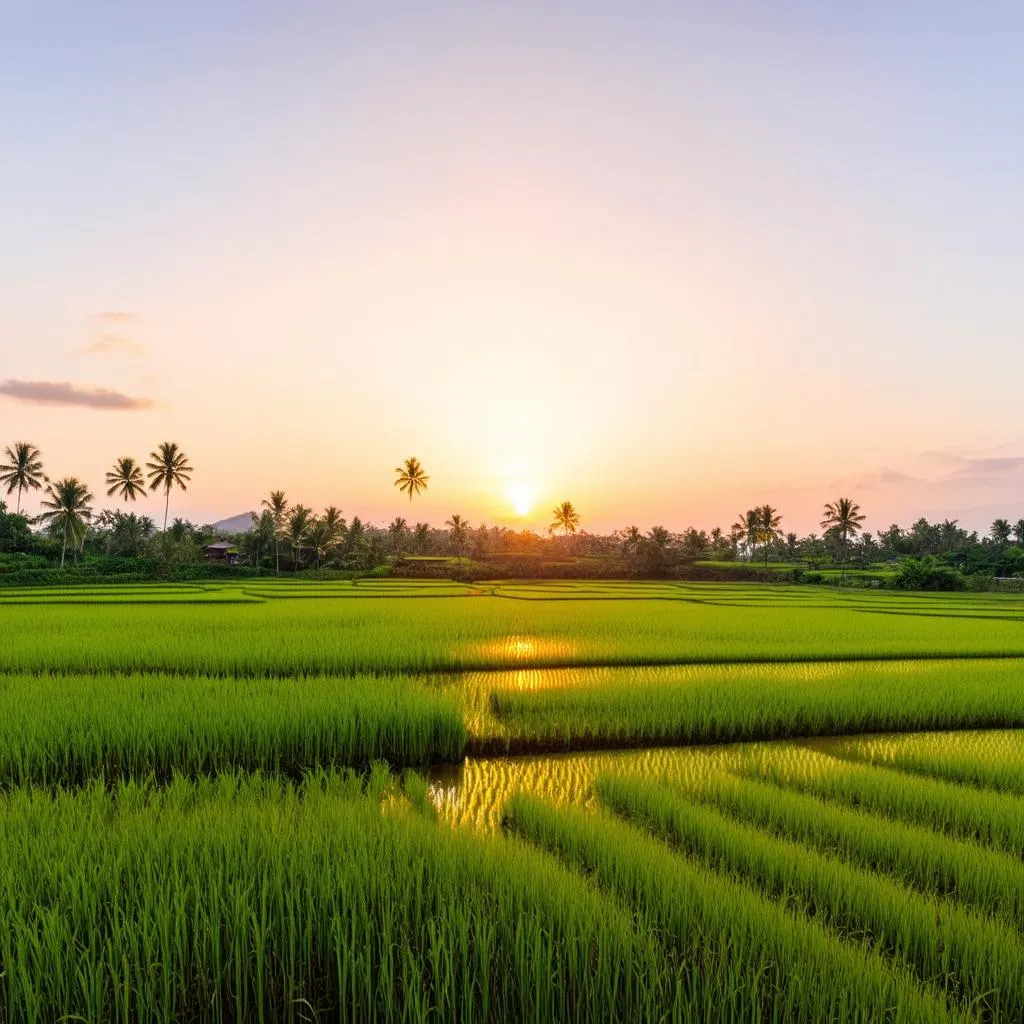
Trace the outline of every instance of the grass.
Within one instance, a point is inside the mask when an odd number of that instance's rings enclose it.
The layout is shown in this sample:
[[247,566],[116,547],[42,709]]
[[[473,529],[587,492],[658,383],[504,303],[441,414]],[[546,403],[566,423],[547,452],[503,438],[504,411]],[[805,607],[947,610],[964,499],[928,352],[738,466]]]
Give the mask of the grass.
[[1024,734],[1002,731],[997,733],[969,734],[959,737],[946,734],[926,734],[885,739],[879,738],[838,744],[832,749],[839,755],[879,764],[891,764],[903,770],[956,782],[1024,795]]
[[[477,583],[269,579],[0,593],[0,705],[0,1021],[37,1020],[681,1021],[1017,1021],[1024,1001],[1024,804],[1022,794],[1024,602],[1012,595],[904,595],[794,587],[573,581]],[[479,759],[469,753],[565,750],[556,756]],[[407,770],[401,780],[382,766],[432,766],[429,779]]]
[[613,811],[652,830],[675,847],[720,872],[742,878],[770,898],[781,900],[802,915],[826,924],[834,932],[870,945],[917,972],[922,980],[942,987],[949,998],[988,1017],[1006,1018],[1024,1005],[1024,946],[1016,929],[959,907],[951,901],[910,891],[896,882],[852,866],[831,855],[811,850],[728,818],[713,807],[696,804],[684,794],[660,784],[618,776],[604,776],[596,782],[598,797]]
[[908,972],[887,963],[876,953],[844,943],[813,922],[792,914],[740,883],[696,866],[640,831],[607,818],[570,809],[556,810],[533,798],[520,796],[510,799],[504,818],[505,829],[551,851],[568,866],[592,877],[602,889],[634,907],[637,917],[658,933],[680,958],[685,988],[707,988],[712,994],[704,1019],[731,1020],[843,1021],[852,1020],[922,1021],[950,1019],[942,1000],[921,988]]
[[849,807],[754,779],[712,772],[685,787],[688,796],[715,807],[742,822],[831,855],[870,871],[883,873],[920,892],[948,897],[1003,921],[1019,930],[1024,928],[1024,866],[1018,858],[987,849],[973,842],[950,838],[925,827],[901,823],[855,807]]
[[1024,696],[1018,661],[979,661],[966,668],[962,663],[929,661],[768,666],[702,666],[698,668],[577,674],[548,685],[520,680],[520,687],[496,685],[489,697],[500,728],[494,742],[513,752],[700,743],[924,729],[948,729],[1024,726]]
[[545,856],[516,843],[497,844],[437,827],[390,799],[378,774],[365,796],[353,775],[321,776],[301,786],[229,775],[197,786],[178,780],[166,788],[129,784],[53,796],[19,791],[1,799],[0,822],[0,1018],[7,1020],[288,1021],[341,1018],[362,1021],[584,1021],[653,1019],[675,1000],[676,981],[667,956],[645,935],[637,932],[627,912]]
[[360,766],[379,759],[400,767],[460,759],[467,736],[456,694],[414,685],[406,678],[371,677],[284,679],[114,675],[99,678],[75,676],[0,676],[0,701],[6,710],[0,720],[0,784],[78,785],[94,777],[114,781],[122,776],[167,778],[176,772],[191,776],[234,769],[259,770],[295,777],[314,766]]
[[901,659],[917,658],[1024,657],[1021,601],[1006,603],[1006,612],[991,618],[959,617],[955,605],[934,605],[948,614],[888,614],[900,601],[881,595],[846,606],[838,597],[825,606],[750,595],[751,587],[739,587],[720,598],[721,588],[697,599],[692,586],[678,598],[513,600],[481,596],[438,598],[406,596],[375,600],[286,597],[235,602],[245,589],[227,587],[207,592],[202,604],[169,603],[154,595],[122,604],[14,605],[3,607],[4,629],[18,641],[0,646],[0,671],[86,673],[143,671],[188,674],[252,676],[461,671],[537,667]]

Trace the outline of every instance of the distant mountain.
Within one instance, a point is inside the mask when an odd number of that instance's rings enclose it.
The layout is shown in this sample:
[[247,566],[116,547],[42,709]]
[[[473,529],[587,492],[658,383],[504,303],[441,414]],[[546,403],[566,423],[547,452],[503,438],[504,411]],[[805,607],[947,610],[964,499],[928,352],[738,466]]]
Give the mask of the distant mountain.
[[252,521],[249,513],[245,512],[216,522],[212,524],[213,530],[218,534],[228,535],[249,532],[252,528]]

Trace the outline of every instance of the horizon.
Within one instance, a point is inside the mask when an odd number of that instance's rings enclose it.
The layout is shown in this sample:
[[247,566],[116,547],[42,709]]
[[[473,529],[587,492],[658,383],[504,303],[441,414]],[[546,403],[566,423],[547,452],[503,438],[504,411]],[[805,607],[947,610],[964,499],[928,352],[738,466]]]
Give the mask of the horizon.
[[[329,504],[379,525],[399,516],[438,525],[456,511],[472,522],[545,532],[556,503],[573,500],[589,533],[639,526],[725,528],[754,503],[778,506],[786,532],[817,533],[823,504],[845,494],[861,504],[869,531],[949,518],[984,535],[993,519],[1024,516],[1024,430],[1010,384],[1024,371],[1018,280],[1024,252],[1018,204],[1024,146],[1016,125],[1024,76],[1017,54],[1024,10],[871,3],[832,11],[805,2],[715,9],[665,3],[466,8],[448,3],[343,10],[324,4],[123,9],[120,5],[61,3],[4,13],[0,73],[8,97],[0,121],[14,158],[0,164],[0,198],[9,243],[0,308],[0,448],[23,439],[39,446],[50,476],[80,476],[103,506],[151,512],[156,503],[106,500],[102,476],[119,455],[144,459],[160,440],[177,440],[196,468],[188,493],[172,493],[170,514],[207,524],[250,511],[274,488],[317,510]],[[421,458],[432,483],[411,505],[392,485],[392,468],[410,454]]]

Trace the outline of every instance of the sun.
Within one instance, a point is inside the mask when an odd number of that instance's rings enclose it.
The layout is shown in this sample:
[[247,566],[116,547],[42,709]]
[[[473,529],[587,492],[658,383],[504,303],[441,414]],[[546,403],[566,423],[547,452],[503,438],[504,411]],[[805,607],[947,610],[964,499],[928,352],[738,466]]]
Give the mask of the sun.
[[517,515],[526,517],[532,510],[536,500],[536,489],[531,485],[524,482],[515,482],[508,485],[506,492],[508,499]]

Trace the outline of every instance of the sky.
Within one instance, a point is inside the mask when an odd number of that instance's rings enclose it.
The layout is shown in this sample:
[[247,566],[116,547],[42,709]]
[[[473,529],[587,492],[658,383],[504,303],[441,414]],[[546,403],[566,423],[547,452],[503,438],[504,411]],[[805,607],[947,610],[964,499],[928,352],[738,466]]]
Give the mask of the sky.
[[[860,503],[873,530],[926,515],[986,531],[991,518],[1024,516],[1024,6],[1014,2],[603,2],[192,2],[0,0],[0,440],[35,442],[51,476],[79,475],[106,506],[102,476],[119,455],[143,458],[162,440],[176,440],[196,468],[188,492],[172,496],[172,512],[203,523],[253,509],[274,488],[318,510],[329,503],[381,525],[398,515],[439,525],[455,511],[472,521],[546,531],[555,503],[572,499],[587,530],[728,525],[752,504],[776,504],[786,530],[817,530],[824,502],[848,494]],[[417,455],[431,484],[411,505],[392,484],[395,465]]]

